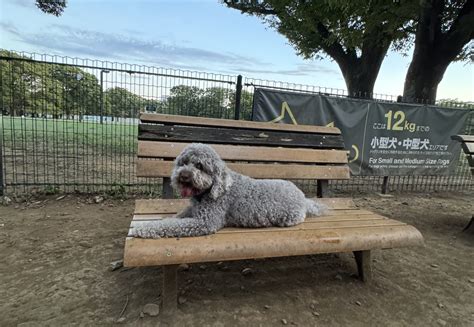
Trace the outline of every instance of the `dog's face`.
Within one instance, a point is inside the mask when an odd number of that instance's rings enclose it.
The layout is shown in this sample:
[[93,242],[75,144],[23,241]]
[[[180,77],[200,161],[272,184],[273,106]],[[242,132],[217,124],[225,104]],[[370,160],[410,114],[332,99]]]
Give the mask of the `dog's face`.
[[179,191],[182,197],[189,197],[196,196],[210,190],[211,196],[218,197],[222,190],[219,190],[224,182],[226,173],[225,164],[213,148],[207,145],[194,143],[186,147],[176,159],[174,169],[171,178],[173,187]]

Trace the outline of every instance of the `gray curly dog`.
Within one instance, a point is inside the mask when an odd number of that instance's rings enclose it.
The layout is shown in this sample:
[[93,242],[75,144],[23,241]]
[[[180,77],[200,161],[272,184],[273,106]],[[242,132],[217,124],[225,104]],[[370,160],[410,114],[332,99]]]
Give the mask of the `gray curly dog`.
[[173,188],[180,191],[182,197],[192,197],[190,206],[173,218],[151,221],[144,221],[133,227],[130,236],[145,238],[180,237],[210,235],[225,227],[268,227],[273,226],[282,227],[293,226],[303,222],[307,213],[314,215],[321,215],[327,209],[325,205],[306,198],[303,192],[296,187],[292,182],[283,180],[257,180],[230,170],[212,147],[204,144],[194,143],[187,146],[175,160],[175,165],[171,178]]

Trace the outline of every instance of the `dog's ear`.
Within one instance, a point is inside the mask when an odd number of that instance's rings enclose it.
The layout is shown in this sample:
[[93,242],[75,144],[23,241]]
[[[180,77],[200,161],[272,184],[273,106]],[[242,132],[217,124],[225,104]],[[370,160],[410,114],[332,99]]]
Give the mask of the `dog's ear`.
[[230,170],[228,169],[223,161],[215,162],[216,169],[213,175],[213,184],[210,191],[210,197],[215,200],[224,194],[229,189],[233,182],[233,180],[230,174]]
[[171,177],[171,185],[174,190],[178,190],[179,189],[178,180],[180,169],[180,168],[178,165],[178,163],[182,156],[182,154],[181,154],[175,159]]

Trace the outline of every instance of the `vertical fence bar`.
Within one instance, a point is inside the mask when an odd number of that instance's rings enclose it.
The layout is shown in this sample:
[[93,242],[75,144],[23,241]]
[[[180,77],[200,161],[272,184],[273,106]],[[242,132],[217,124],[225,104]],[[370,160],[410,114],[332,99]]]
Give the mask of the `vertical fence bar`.
[[235,120],[239,120],[240,118],[241,104],[242,84],[242,75],[238,75],[237,78],[236,90],[235,101],[235,114],[234,118]]
[[[0,142],[0,196],[3,196],[5,193],[4,188],[5,190],[4,179],[4,172],[3,159],[4,161],[3,154],[3,127],[4,126],[0,126],[1,127]],[[1,112],[0,111],[0,116],[2,119],[2,125],[3,125],[3,117]]]
[[383,176],[383,180],[381,193],[383,194],[387,194],[388,186],[389,177],[387,176]]

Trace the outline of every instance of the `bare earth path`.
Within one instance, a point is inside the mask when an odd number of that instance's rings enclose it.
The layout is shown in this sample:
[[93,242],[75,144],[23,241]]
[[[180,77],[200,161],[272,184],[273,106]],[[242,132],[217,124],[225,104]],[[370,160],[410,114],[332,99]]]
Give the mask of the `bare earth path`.
[[[58,196],[42,198],[26,203],[14,203],[7,207],[0,206],[0,326],[116,325],[121,312],[125,308],[121,325],[154,326],[165,325],[188,326],[276,326],[280,325],[323,326],[474,326],[474,237],[460,233],[474,212],[474,196],[470,194],[403,194],[390,198],[381,198],[375,195],[359,195],[358,200],[364,207],[417,226],[425,237],[426,247],[378,251],[374,253],[374,281],[366,286],[353,276],[356,270],[352,254],[310,256],[197,265],[191,265],[189,270],[180,272],[181,301],[180,316],[166,323],[160,317],[139,316],[146,303],[158,303],[161,285],[161,269],[155,268],[109,270],[110,262],[122,258],[124,240],[133,208],[133,201],[109,200],[96,204],[83,197],[68,196],[58,201]],[[251,273],[245,276],[240,272],[245,268],[251,268]]]

